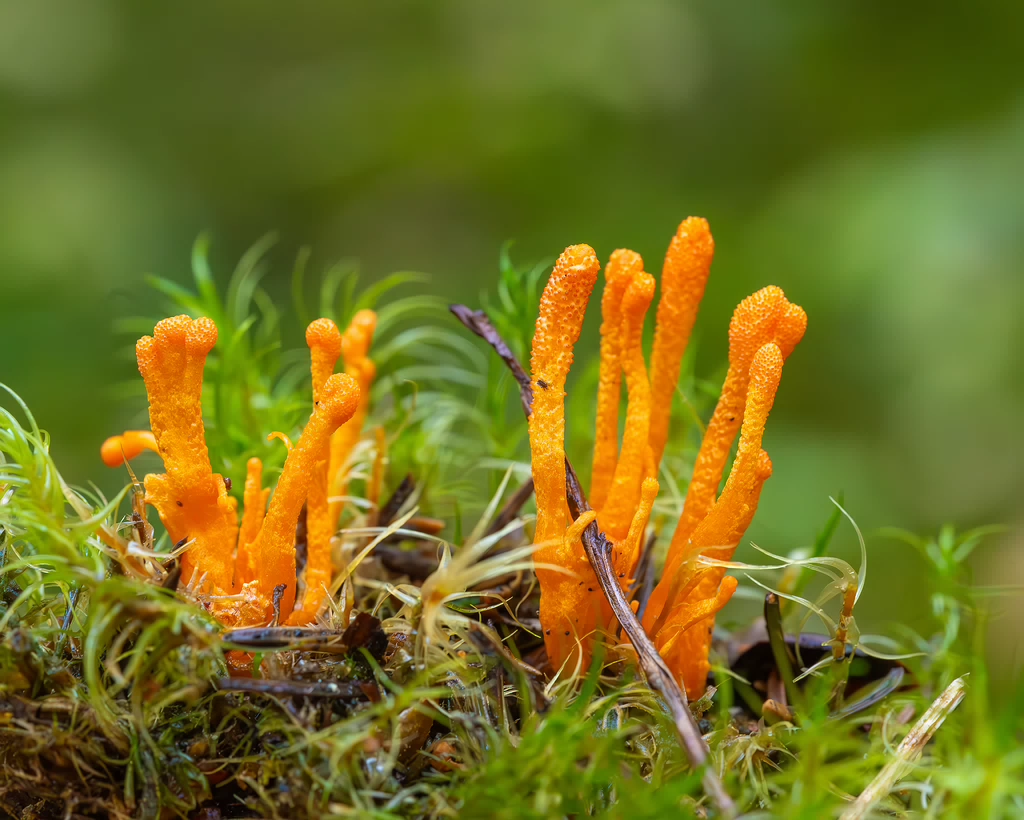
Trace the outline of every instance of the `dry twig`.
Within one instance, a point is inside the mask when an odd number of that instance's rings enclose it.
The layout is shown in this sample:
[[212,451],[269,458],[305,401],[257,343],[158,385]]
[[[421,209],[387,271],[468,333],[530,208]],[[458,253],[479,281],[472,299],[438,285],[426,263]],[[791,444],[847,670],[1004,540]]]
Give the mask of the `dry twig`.
[[889,761],[856,800],[848,806],[839,820],[858,820],[867,816],[875,804],[889,793],[898,781],[908,774],[922,754],[924,748],[945,720],[965,697],[965,675],[953,681],[935,701],[913,727],[897,748],[895,757]]

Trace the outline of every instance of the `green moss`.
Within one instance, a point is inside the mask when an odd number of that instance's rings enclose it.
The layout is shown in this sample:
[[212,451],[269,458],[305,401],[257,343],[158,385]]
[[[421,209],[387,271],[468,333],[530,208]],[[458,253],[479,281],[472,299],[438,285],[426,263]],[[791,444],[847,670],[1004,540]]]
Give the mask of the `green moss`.
[[[371,528],[360,504],[351,505],[340,536],[342,553],[359,561],[316,633],[261,644],[251,635],[229,634],[174,586],[172,547],[158,530],[152,552],[132,540],[141,522],[131,519],[132,485],[110,500],[65,485],[30,411],[11,393],[0,408],[0,807],[12,817],[191,817],[206,808],[225,816],[320,817],[341,814],[368,816],[624,817],[707,816],[699,773],[689,772],[661,703],[622,659],[552,683],[540,672],[526,510],[495,529],[497,515],[526,474],[526,438],[514,384],[498,362],[447,318],[444,305],[425,295],[397,295],[419,278],[403,274],[360,292],[354,271],[340,266],[327,274],[317,295],[318,311],[342,324],[360,307],[377,306],[380,324],[372,355],[379,369],[368,430],[384,427],[389,455],[385,496],[410,474],[416,489],[390,522]],[[935,634],[916,635],[900,627],[883,639],[850,635],[851,644],[923,654],[905,659],[908,686],[857,712],[836,688],[837,676],[878,677],[865,657],[822,668],[791,690],[795,717],[773,723],[752,715],[768,692],[729,663],[730,636],[721,635],[717,690],[698,705],[717,768],[743,811],[790,817],[834,816],[877,775],[913,722],[952,679],[970,672],[968,695],[881,808],[900,814],[1011,816],[1024,810],[1024,690],[1001,707],[990,703],[980,644],[986,592],[972,589],[963,564],[987,532],[956,533],[947,527],[933,539],[892,532],[923,556],[934,605]],[[257,454],[271,469],[283,462],[284,448],[265,439],[272,429],[295,434],[310,403],[305,353],[281,342],[279,308],[258,286],[268,239],[242,258],[221,297],[199,242],[194,255],[195,293],[154,279],[175,310],[211,316],[221,328],[204,395],[211,458],[240,494],[246,458]],[[495,298],[485,304],[515,352],[525,356],[544,269],[518,270],[504,254]],[[799,569],[793,591],[819,609],[826,632],[835,631],[835,577],[854,570],[826,553],[841,518],[837,510],[818,538],[809,564],[772,556],[770,564]],[[446,523],[440,537],[417,537],[404,528],[411,515],[436,515]],[[224,655],[231,650],[254,651],[253,678],[231,677]],[[413,582],[400,571],[411,549],[436,566],[428,579]],[[302,322],[310,319],[302,259],[293,276],[294,311]],[[809,611],[795,601],[782,610],[787,634],[803,632]],[[745,569],[769,588],[778,587],[779,570]],[[121,329],[148,332],[154,321],[130,320]],[[687,395],[700,395],[688,364]],[[348,631],[349,610],[368,614]],[[391,564],[373,557],[387,541]]]

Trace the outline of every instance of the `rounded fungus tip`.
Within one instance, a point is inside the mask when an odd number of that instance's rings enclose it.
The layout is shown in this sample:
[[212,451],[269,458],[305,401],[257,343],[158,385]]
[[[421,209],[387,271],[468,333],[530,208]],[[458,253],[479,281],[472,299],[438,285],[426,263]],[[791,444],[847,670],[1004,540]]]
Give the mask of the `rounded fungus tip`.
[[615,250],[610,256],[605,269],[606,280],[610,283],[620,280],[630,280],[635,273],[643,271],[644,265],[641,255],[634,251],[625,248]]
[[143,336],[136,342],[136,358],[140,372],[145,377],[147,373],[151,371],[156,361],[156,340],[151,336]]
[[115,468],[135,458],[146,450],[158,451],[154,435],[149,430],[129,430],[120,435],[112,436],[105,440],[101,446],[101,458],[107,467]]
[[597,257],[593,248],[586,244],[568,246],[560,256],[555,266],[555,272],[569,271],[575,269],[580,269],[588,272],[594,270],[596,276],[596,269],[599,265]]
[[127,452],[122,452],[123,444],[122,446],[123,436],[111,436],[105,440],[101,446],[101,457],[105,465],[111,468],[115,468],[124,463],[126,457],[130,457]]
[[781,378],[784,361],[784,357],[779,345],[770,342],[761,346],[754,355],[750,367],[750,391],[759,393],[760,395],[774,397],[777,391]]
[[579,337],[590,296],[597,278],[600,267],[595,251],[589,245],[574,245],[565,249],[558,259],[543,291],[531,353],[531,368],[534,384],[540,379],[558,388],[554,391],[560,395],[564,388],[564,382],[573,361],[573,348]]
[[634,274],[626,290],[623,300],[623,312],[633,321],[639,320],[647,310],[653,298],[656,287],[656,281],[653,276],[641,270]]
[[376,312],[370,309],[362,309],[356,313],[351,321],[352,325],[359,328],[365,332],[373,333],[376,329],[377,321],[377,316]]
[[713,242],[709,224],[706,218],[694,216],[689,216],[681,222],[677,230],[677,236],[681,237],[685,237],[692,242],[699,241]]
[[682,310],[694,316],[701,300],[710,270],[715,248],[714,240],[707,219],[690,216],[680,223],[666,253],[663,271],[664,288],[668,291],[678,290],[679,295],[684,296],[684,300],[669,308],[675,311]]
[[698,303],[703,291],[703,284],[706,280],[715,248],[715,244],[708,221],[704,218],[691,216],[681,222],[667,252],[665,274],[669,276],[679,275],[697,263],[704,273],[699,277],[701,282],[700,291],[697,297]]
[[[212,320],[206,317],[201,317],[194,321],[189,320],[186,329],[186,349],[190,355],[206,356],[215,347],[218,337],[217,325]],[[184,319],[188,317],[175,317]]]
[[742,300],[735,310],[729,327],[729,360],[732,367],[742,371],[746,371],[757,350],[768,340],[787,303],[782,289],[776,286],[766,286]]
[[377,315],[372,309],[362,309],[355,314],[346,330],[341,336],[341,351],[347,365],[352,366],[368,355],[377,323]]
[[154,338],[164,343],[183,344],[188,337],[192,321],[189,316],[183,314],[160,320],[156,325],[154,331]]
[[338,373],[331,376],[324,385],[322,397],[317,411],[327,414],[330,420],[340,426],[354,415],[360,399],[360,389],[354,378],[346,374]]
[[806,331],[808,319],[806,313],[802,307],[791,303],[787,303],[786,309],[779,321],[775,334],[775,341],[779,346],[785,359],[789,356],[802,339]]
[[342,343],[340,331],[334,322],[328,318],[319,318],[309,324],[305,335],[307,346],[311,349],[315,347],[321,349],[336,360],[340,356]]

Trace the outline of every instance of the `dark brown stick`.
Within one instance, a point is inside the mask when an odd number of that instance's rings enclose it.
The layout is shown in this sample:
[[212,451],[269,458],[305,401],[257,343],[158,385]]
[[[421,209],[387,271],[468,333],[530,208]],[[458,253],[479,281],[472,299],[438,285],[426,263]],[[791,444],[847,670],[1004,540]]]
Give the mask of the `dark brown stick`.
[[526,502],[534,492],[534,483],[532,477],[519,487],[506,503],[487,530],[487,534],[491,535],[500,531],[515,519]]
[[396,545],[381,543],[375,549],[374,554],[389,571],[401,575],[405,575],[414,581],[423,581],[438,569],[439,563],[436,555],[425,555],[417,549],[406,550]]
[[381,507],[378,519],[378,526],[387,527],[397,516],[401,508],[412,495],[415,490],[415,481],[410,473],[402,481],[385,504]]
[[[735,806],[716,774],[708,765],[709,750],[690,711],[685,693],[678,685],[634,613],[617,579],[611,563],[611,545],[594,520],[583,532],[582,543],[604,593],[619,623],[634,647],[649,685],[664,698],[673,716],[676,729],[685,752],[694,768],[705,766],[703,781],[705,790],[725,817],[733,817],[736,813]],[[519,385],[524,411],[528,418],[532,410],[533,393],[530,378],[483,311],[474,311],[463,305],[453,305],[449,309],[466,327],[489,343],[510,369]],[[574,520],[591,508],[584,494],[577,475],[570,462],[566,458],[566,489],[569,508]]]
[[656,540],[656,532],[652,531],[646,542],[642,555],[635,574],[635,580],[629,591],[629,597],[638,602],[636,617],[642,622],[648,601],[656,581],[653,559],[654,547]]
[[491,322],[486,313],[481,310],[474,311],[463,304],[450,305],[450,310],[462,324],[489,344],[509,368],[519,386],[525,414],[529,416],[532,408],[533,394],[531,379]]
[[312,651],[338,655],[343,655],[362,647],[377,649],[376,644],[386,643],[386,638],[380,627],[380,620],[366,612],[359,612],[343,631],[324,629],[279,626],[244,628],[228,631],[222,634],[225,642],[247,650],[265,651],[270,650],[295,650]]
[[371,699],[369,690],[374,686],[371,682],[357,681],[319,682],[286,680],[239,678],[223,678],[217,681],[217,688],[222,691],[233,691],[289,697],[346,698]]

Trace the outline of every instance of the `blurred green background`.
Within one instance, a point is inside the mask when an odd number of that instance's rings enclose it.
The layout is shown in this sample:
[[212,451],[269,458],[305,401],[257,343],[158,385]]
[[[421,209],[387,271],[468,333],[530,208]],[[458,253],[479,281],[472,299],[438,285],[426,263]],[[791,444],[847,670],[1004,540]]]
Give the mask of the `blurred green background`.
[[[213,267],[225,275],[245,248],[271,229],[282,237],[272,255],[281,293],[298,247],[311,246],[314,272],[342,257],[358,258],[368,281],[400,268],[430,272],[436,293],[472,302],[495,280],[499,247],[509,238],[521,263],[554,257],[567,243],[589,242],[603,257],[620,245],[641,251],[655,272],[677,223],[691,213],[709,218],[719,247],[699,325],[698,373],[711,377],[725,359],[728,317],[739,299],[764,284],[777,283],[811,315],[808,336],[790,362],[765,443],[777,468],[749,537],[778,551],[809,542],[830,511],[827,495],[841,492],[864,530],[893,524],[928,533],[947,521],[962,527],[1001,521],[1009,533],[977,553],[977,580],[1001,585],[1024,582],[1024,277],[1024,79],[1020,59],[1024,6],[1013,1],[958,4],[677,2],[397,3],[356,4],[241,2],[165,4],[1,0],[0,10],[0,379],[24,396],[53,437],[53,451],[70,481],[118,483],[99,463],[97,445],[110,433],[139,422],[142,405],[119,401],[113,386],[134,376],[129,343],[110,330],[116,317],[155,313],[159,300],[141,281],[145,271],[187,281],[190,244],[202,230],[213,235]],[[863,618],[868,630],[900,616],[920,629],[928,625],[921,564],[905,547],[875,537]],[[1024,618],[1019,596],[1000,606],[993,647],[1006,670],[1019,662],[1021,647],[1012,625]],[[855,540],[844,530],[837,549],[853,558]]]

